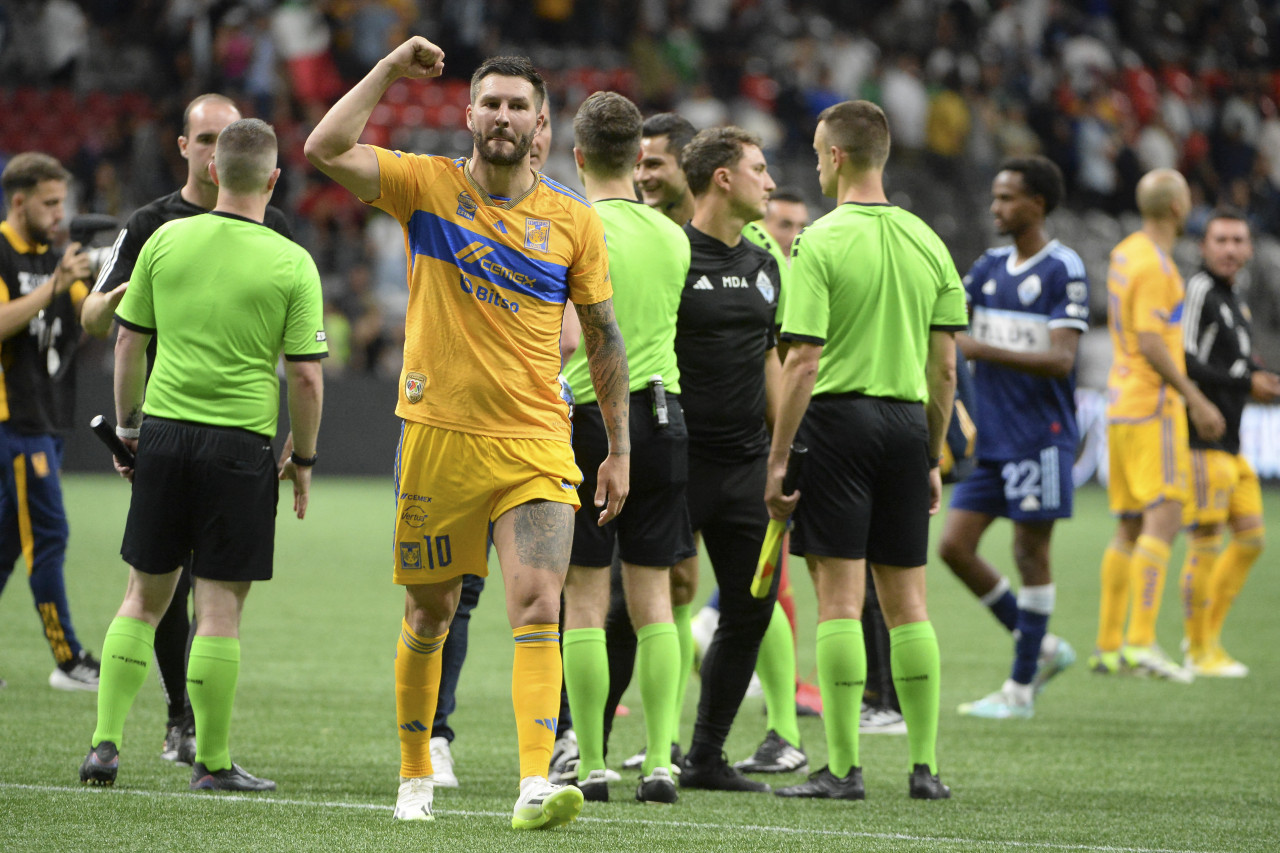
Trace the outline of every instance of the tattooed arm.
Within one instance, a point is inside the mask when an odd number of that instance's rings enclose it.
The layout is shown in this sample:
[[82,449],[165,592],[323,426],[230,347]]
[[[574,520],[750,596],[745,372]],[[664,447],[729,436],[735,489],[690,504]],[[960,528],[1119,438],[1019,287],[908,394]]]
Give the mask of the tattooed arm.
[[615,319],[611,298],[598,303],[575,306],[582,329],[593,384],[609,441],[609,454],[599,468],[595,505],[603,508],[597,523],[603,525],[618,515],[629,491],[629,376],[624,343]]
[[[146,351],[152,336],[123,326],[119,329],[115,350],[114,394],[117,424],[119,429],[137,430],[141,425],[143,414],[143,402],[146,380]],[[117,460],[115,466],[120,475],[132,481],[132,469],[123,468]],[[135,451],[137,446],[136,432],[133,438],[120,437],[130,450]]]

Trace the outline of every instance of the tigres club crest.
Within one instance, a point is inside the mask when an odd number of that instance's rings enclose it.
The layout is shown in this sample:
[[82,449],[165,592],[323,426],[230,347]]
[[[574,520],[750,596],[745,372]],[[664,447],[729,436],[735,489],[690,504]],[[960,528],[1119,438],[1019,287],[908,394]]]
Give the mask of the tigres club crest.
[[547,253],[549,246],[550,221],[545,220],[526,218],[526,231],[524,244],[526,248]]
[[425,375],[415,372],[411,372],[406,375],[404,387],[406,398],[410,404],[417,403],[422,399],[425,387],[426,379]]

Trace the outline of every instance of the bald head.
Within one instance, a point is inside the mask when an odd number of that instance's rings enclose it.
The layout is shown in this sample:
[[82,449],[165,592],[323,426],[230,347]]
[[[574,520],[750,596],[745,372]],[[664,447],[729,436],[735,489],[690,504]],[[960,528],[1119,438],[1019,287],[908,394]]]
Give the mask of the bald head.
[[1144,219],[1153,220],[1171,220],[1179,224],[1185,221],[1191,207],[1189,186],[1181,173],[1172,169],[1156,169],[1144,175],[1137,185],[1136,198],[1138,209]]

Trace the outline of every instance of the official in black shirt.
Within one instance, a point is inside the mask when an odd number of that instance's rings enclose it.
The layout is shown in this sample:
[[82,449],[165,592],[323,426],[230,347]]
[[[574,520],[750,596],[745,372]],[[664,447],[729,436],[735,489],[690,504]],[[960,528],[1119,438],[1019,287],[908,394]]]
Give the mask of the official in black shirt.
[[[1256,473],[1240,451],[1240,428],[1244,407],[1249,398],[1266,403],[1280,399],[1280,377],[1262,368],[1253,352],[1249,311],[1234,291],[1236,275],[1253,255],[1249,227],[1241,211],[1220,207],[1209,216],[1201,246],[1203,268],[1188,280],[1183,308],[1183,327],[1187,374],[1222,414],[1227,425],[1221,437],[1212,441],[1201,436],[1189,420],[1194,510],[1182,580],[1188,669],[1199,676],[1244,677],[1249,668],[1223,651],[1220,637],[1225,616],[1262,549],[1264,540],[1262,494]],[[1224,526],[1231,526],[1231,544],[1223,550]]]
[[[187,180],[181,189],[148,203],[134,212],[115,240],[110,253],[99,272],[93,291],[86,297],[81,321],[87,331],[102,338],[110,331],[115,309],[120,302],[142,247],[162,224],[209,212],[217,202],[218,188],[208,171],[220,132],[242,116],[232,100],[219,94],[203,94],[191,101],[184,112],[183,133],[178,139],[179,150],[188,163]],[[191,765],[195,754],[194,720],[186,694],[186,653],[195,625],[190,616],[188,601],[191,585],[189,556],[169,608],[157,627],[155,642],[157,670],[168,706],[168,719],[162,757],[183,765]],[[286,218],[279,209],[267,206],[264,224],[284,237],[294,239]],[[154,335],[148,347],[148,369],[155,362],[156,342]]]
[[747,778],[726,762],[722,748],[754,670],[758,648],[772,616],[777,590],[776,576],[768,598],[755,599],[749,590],[769,519],[761,497],[769,445],[770,398],[780,372],[775,325],[780,273],[771,254],[740,237],[745,223],[762,217],[773,186],[758,138],[737,127],[702,130],[684,149],[681,160],[696,203],[693,219],[685,228],[691,243],[691,265],[678,312],[676,345],[689,438],[689,476],[687,495],[692,526],[704,539],[720,590],[720,622],[702,663],[701,693],[693,738],[681,779],[681,788],[768,792],[769,786]]

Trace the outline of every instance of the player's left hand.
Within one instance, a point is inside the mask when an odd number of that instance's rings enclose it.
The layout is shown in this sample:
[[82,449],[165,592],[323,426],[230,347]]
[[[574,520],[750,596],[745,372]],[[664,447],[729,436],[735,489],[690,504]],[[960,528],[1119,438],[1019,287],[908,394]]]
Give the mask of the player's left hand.
[[786,458],[779,464],[770,464],[768,470],[764,498],[770,517],[775,520],[786,520],[793,513],[802,493],[798,490],[788,495],[782,495],[782,483],[786,473]]
[[598,518],[598,525],[602,526],[619,516],[629,492],[629,471],[630,455],[625,453],[609,453],[599,467],[597,478],[597,487],[594,498],[595,507],[604,507]]

